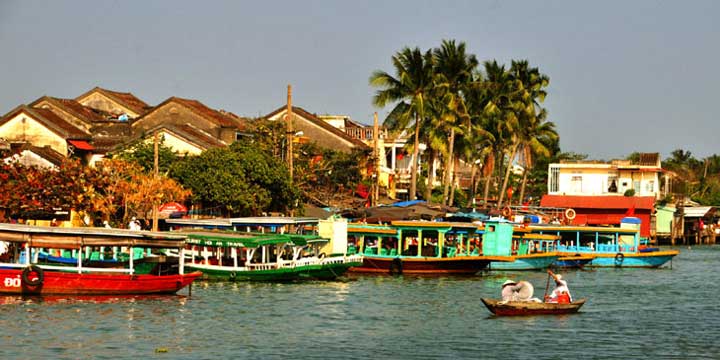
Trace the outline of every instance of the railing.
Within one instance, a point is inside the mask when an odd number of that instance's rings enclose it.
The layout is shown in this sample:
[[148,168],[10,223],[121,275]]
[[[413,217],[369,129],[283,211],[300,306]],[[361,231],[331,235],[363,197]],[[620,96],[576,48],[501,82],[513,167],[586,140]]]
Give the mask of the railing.
[[[371,127],[358,128],[356,127],[349,128],[344,128],[347,135],[353,138],[363,140],[373,140],[374,129]],[[382,138],[386,136],[386,130],[380,129],[379,133],[379,137]]]
[[[93,272],[102,273],[126,273],[130,274],[134,273],[134,269],[120,268],[106,268],[84,267],[58,266],[51,265],[47,265],[31,264],[37,266],[45,270],[57,270],[67,272],[85,272],[89,273]],[[24,268],[30,265],[28,264],[6,263],[0,263],[0,266],[10,268]]]

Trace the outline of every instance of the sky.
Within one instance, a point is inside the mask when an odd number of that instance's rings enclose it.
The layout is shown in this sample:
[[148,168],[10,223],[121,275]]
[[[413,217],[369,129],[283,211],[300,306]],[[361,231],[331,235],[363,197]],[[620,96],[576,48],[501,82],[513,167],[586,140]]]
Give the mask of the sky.
[[512,59],[525,59],[551,79],[544,105],[559,134],[562,151],[586,154],[591,159],[623,158],[633,152],[660,152],[664,159],[675,149],[690,151],[697,159],[720,153],[720,120],[714,107],[720,102],[720,20],[720,1],[421,1],[115,1],[2,1],[0,10],[0,115],[45,95],[72,99],[96,86],[134,94],[153,106],[172,96],[196,99],[211,107],[250,117],[264,116],[285,104],[287,84],[293,84],[293,104],[313,113],[350,115],[356,121],[371,125],[373,112],[378,111],[381,121],[391,108],[373,108],[372,97],[376,90],[367,82],[374,69],[392,73],[391,56],[404,47],[418,47],[423,50],[438,47],[443,39],[461,40],[480,61],[495,60],[509,65]]

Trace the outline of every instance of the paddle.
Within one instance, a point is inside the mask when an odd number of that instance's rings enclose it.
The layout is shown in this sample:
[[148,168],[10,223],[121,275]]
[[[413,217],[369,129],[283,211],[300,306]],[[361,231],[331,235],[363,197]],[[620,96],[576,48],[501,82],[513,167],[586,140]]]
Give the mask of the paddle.
[[543,300],[543,302],[546,302],[547,297],[547,293],[549,289],[550,279],[551,270],[549,268],[548,270],[548,274],[546,286],[544,295]]

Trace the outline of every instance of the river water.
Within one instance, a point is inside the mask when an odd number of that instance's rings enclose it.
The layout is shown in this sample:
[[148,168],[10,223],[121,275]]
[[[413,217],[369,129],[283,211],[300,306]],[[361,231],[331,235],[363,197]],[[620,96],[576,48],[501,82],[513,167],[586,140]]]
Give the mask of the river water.
[[193,359],[247,358],[253,359],[296,358],[338,359],[469,358],[559,359],[651,358],[655,359],[720,358],[717,336],[720,317],[716,272],[720,267],[720,246],[683,248],[670,267],[658,269],[610,269],[563,271],[574,298],[589,298],[579,314],[561,316],[493,317],[480,301],[480,297],[498,297],[501,284],[508,278],[528,280],[534,284],[536,296],[542,297],[547,279],[545,272],[503,273],[493,272],[471,277],[418,277],[354,276],[343,281],[279,284],[229,283],[194,283],[190,297],[185,289],[175,296],[112,298],[41,298],[0,297],[0,359],[146,358]]

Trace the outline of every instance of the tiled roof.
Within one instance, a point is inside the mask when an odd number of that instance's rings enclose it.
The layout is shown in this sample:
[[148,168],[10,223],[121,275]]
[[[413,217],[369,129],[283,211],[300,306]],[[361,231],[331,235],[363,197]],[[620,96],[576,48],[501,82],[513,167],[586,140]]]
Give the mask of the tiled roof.
[[34,146],[30,144],[25,143],[17,147],[13,147],[11,156],[19,156],[24,151],[29,151],[37,155],[51,163],[56,166],[60,166],[66,158],[65,156],[51,148],[50,146],[40,147]]
[[655,200],[653,196],[631,196],[577,196],[555,195],[543,195],[540,204],[541,207],[555,207],[581,209],[628,209],[632,208],[639,209],[653,209]]
[[[338,129],[319,118],[315,115],[307,111],[300,107],[292,106],[293,113],[306,119],[321,127],[331,133],[353,144],[357,147],[361,149],[367,149],[370,147],[359,140],[349,136],[344,132]],[[265,116],[265,118],[270,118],[285,110],[288,107],[284,106],[276,110]]]
[[66,139],[90,139],[90,135],[61,118],[49,109],[33,108],[26,105],[20,105],[0,119],[0,125],[4,124],[17,114],[24,112],[33,118],[40,122]]
[[48,101],[61,108],[72,115],[81,120],[89,123],[93,122],[106,121],[110,118],[110,114],[105,113],[85,106],[73,99],[66,99],[44,96],[30,104],[30,106],[35,107],[40,103],[44,101]]
[[76,99],[80,99],[94,92],[99,92],[115,101],[121,105],[137,113],[142,115],[151,108],[148,104],[141,100],[131,93],[127,92],[119,92],[101,88],[99,87],[95,87],[89,91],[77,97]]
[[184,105],[189,108],[198,115],[211,120],[223,127],[232,127],[241,129],[241,130],[245,128],[245,122],[239,117],[231,113],[218,111],[210,108],[198,101],[193,99],[185,99],[177,97],[172,97],[156,107],[157,109],[165,103],[174,102]]
[[165,130],[178,136],[201,148],[206,149],[210,148],[227,146],[227,144],[213,136],[189,124],[181,125],[179,126],[171,124],[162,124],[147,131],[148,134],[152,133],[156,130]]

